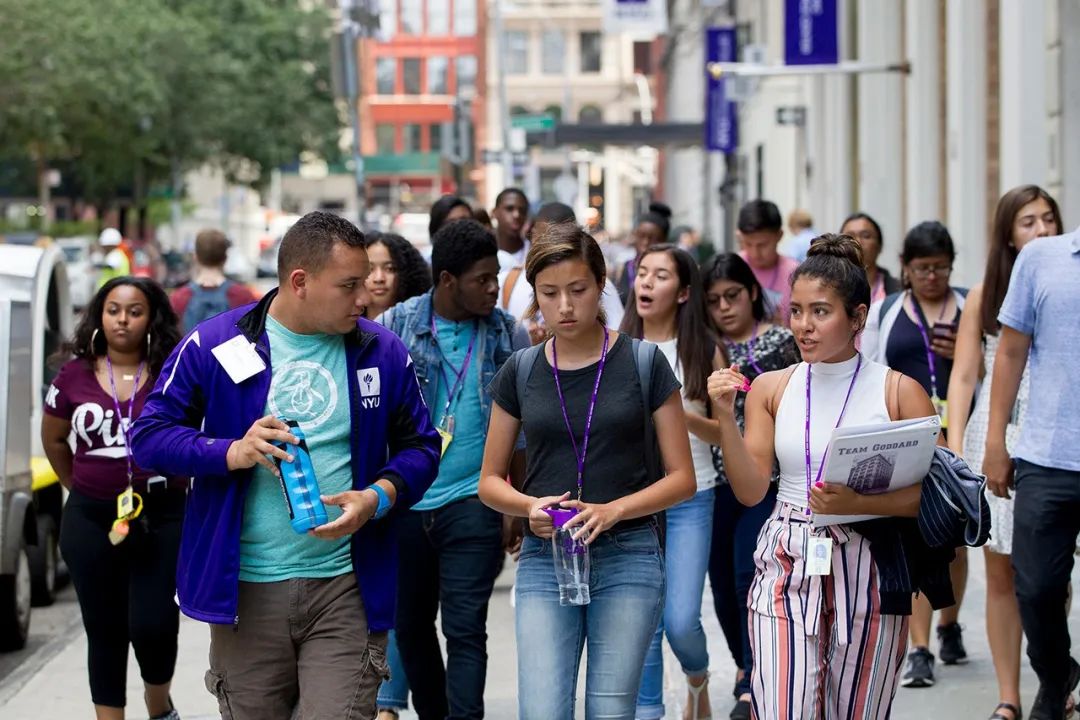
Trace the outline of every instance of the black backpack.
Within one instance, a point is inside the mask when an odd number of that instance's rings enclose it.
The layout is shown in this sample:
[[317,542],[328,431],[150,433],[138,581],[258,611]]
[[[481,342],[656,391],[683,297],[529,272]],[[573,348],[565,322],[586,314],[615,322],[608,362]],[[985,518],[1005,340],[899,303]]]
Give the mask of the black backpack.
[[183,318],[184,331],[188,332],[195,328],[201,322],[231,309],[227,295],[233,281],[227,279],[220,286],[213,288],[205,288],[194,282],[188,283],[193,295],[185,310]]

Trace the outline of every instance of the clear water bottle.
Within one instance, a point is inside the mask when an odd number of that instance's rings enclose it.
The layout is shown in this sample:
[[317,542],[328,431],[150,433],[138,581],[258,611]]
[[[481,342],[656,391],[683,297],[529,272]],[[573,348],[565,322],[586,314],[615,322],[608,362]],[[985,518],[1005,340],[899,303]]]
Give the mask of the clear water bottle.
[[276,444],[294,457],[292,462],[275,459],[281,475],[280,480],[290,515],[292,528],[299,534],[305,534],[310,530],[328,522],[328,516],[321,500],[319,487],[304,434],[297,421],[281,418],[289,427],[289,432],[299,440],[299,445]]
[[550,508],[545,510],[552,518],[554,530],[552,541],[553,556],[555,573],[560,592],[560,605],[565,606],[582,606],[590,603],[590,589],[589,585],[590,563],[588,546],[581,540],[573,539],[572,534],[580,529],[579,525],[566,529],[565,524],[579,513],[576,509]]

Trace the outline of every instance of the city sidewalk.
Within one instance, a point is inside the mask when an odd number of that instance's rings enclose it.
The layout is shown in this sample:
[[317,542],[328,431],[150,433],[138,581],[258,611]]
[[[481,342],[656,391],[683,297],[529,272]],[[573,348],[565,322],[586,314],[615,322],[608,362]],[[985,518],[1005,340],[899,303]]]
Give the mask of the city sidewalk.
[[[929,689],[899,689],[893,713],[894,720],[968,720],[988,717],[996,703],[996,686],[984,629],[985,576],[981,550],[971,551],[971,572],[965,604],[961,616],[971,662],[965,666],[939,667],[937,686]],[[61,633],[0,682],[0,716],[7,720],[30,720],[91,717],[90,700],[87,686],[85,637],[76,614]],[[511,720],[517,716],[516,689],[516,655],[512,609],[509,602],[513,565],[508,562],[491,602],[489,625],[489,660],[486,700],[487,717],[496,720]],[[206,626],[186,618],[181,622],[180,651],[173,696],[184,720],[204,720],[218,717],[215,699],[204,688],[203,675],[207,666],[208,634]],[[734,670],[707,594],[702,618],[709,638],[715,719],[725,720],[730,709]],[[665,649],[667,718],[680,718],[685,689],[670,651]],[[133,655],[129,663],[129,718],[146,718],[141,701],[141,683]],[[1032,701],[1038,683],[1025,660],[1022,682],[1025,707]],[[1080,603],[1073,602],[1069,625],[1074,638],[1080,637]],[[408,711],[402,718],[414,720],[416,716]],[[579,700],[578,718],[583,717],[583,706]],[[579,682],[579,698],[584,684]]]

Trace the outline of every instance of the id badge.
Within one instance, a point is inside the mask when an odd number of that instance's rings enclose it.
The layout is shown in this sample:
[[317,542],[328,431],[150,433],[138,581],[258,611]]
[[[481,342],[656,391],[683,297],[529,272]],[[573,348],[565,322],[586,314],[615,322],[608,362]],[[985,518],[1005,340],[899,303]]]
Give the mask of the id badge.
[[806,559],[807,574],[811,576],[826,576],[831,574],[832,539],[828,537],[813,537],[808,537],[808,543]]
[[942,429],[947,429],[947,408],[948,410],[947,400],[935,397],[933,397],[932,400],[936,411],[941,421],[940,425]]
[[243,335],[238,335],[210,350],[213,355],[236,385],[266,369],[266,364],[256,351],[253,344],[248,341]]
[[453,415],[446,414],[440,420],[436,429],[441,439],[441,452],[440,457],[444,456],[454,437],[454,419]]
[[124,491],[117,496],[117,518],[122,520],[132,515],[134,511],[134,494],[131,486],[128,486]]

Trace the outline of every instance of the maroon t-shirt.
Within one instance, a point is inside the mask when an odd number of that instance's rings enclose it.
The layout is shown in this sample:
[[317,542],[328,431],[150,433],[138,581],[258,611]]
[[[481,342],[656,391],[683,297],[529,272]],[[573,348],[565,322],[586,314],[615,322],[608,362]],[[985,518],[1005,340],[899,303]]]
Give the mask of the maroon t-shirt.
[[[111,393],[103,389],[96,378],[92,365],[84,359],[73,359],[64,365],[48,390],[43,407],[45,413],[71,422],[74,445],[72,484],[80,493],[101,499],[113,499],[127,487],[127,449],[122,427],[116,416],[115,406]],[[148,370],[144,368],[131,419],[138,417],[154,383],[147,376]],[[154,475],[133,465],[135,482],[144,481]],[[123,421],[126,426],[130,400],[125,397],[120,403]],[[119,383],[125,387],[130,386],[128,381]]]

